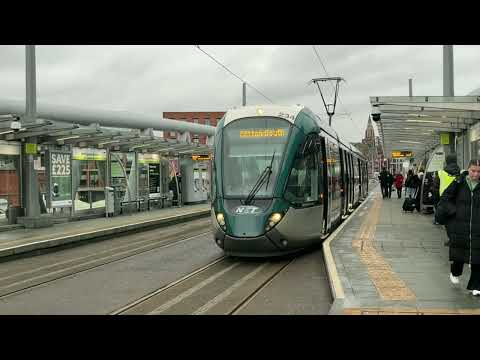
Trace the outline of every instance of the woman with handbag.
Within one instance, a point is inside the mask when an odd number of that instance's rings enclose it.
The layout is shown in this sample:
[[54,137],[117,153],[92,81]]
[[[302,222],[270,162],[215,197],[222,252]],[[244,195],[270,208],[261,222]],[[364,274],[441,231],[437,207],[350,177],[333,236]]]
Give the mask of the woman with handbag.
[[471,275],[467,288],[476,296],[480,295],[480,188],[479,184],[480,180],[480,159],[475,159],[470,161],[467,172],[462,173],[458,179],[451,183],[443,193],[438,204],[436,216],[439,223],[446,225],[447,233],[449,240],[449,260],[452,261],[451,268],[450,279],[453,284],[459,284],[458,277],[462,275],[463,271],[463,267],[465,263],[470,264],[471,271]]

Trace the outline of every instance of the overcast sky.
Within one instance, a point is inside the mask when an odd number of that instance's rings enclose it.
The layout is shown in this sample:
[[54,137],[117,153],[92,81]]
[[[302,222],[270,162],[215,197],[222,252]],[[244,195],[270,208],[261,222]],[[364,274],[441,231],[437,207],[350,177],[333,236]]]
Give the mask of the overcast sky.
[[[128,111],[158,115],[165,111],[223,111],[242,104],[242,83],[194,46],[151,45],[67,46],[36,46],[37,76],[37,94],[39,101],[66,105]],[[391,96],[408,95],[408,79],[413,77],[413,95],[443,95],[442,46],[413,46],[315,45],[329,76],[342,76],[347,83],[341,83],[336,115],[332,121],[333,127],[349,141],[361,141],[370,112],[369,96]],[[313,78],[327,76],[312,47],[308,45],[287,46],[259,45],[199,45],[206,51],[278,104],[304,104],[321,116],[326,114],[317,86],[307,83]],[[25,47],[0,45],[0,98],[25,99]],[[480,86],[480,46],[454,46],[455,95],[465,95]],[[247,87],[247,104],[270,103],[266,99]],[[333,99],[332,87],[327,86],[326,100]]]

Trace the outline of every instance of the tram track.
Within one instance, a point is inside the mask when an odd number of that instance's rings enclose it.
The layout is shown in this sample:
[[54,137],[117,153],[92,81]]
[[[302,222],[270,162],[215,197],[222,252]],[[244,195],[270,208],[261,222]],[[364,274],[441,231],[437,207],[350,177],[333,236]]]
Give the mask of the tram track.
[[236,315],[242,312],[258,294],[272,282],[291,264],[295,261],[296,257],[286,259],[268,260],[242,260],[224,256],[188,274],[183,277],[164,286],[110,313],[112,315],[167,315],[171,314],[192,315]]
[[[189,226],[174,226],[163,228],[161,232],[157,229],[149,230],[139,233],[125,235],[108,241],[121,241],[125,244],[110,247],[104,250],[92,252],[86,255],[69,258],[68,251],[66,255],[67,259],[19,271],[12,267],[0,271],[0,299],[14,295],[38,286],[56,281],[84,272],[155,250],[181,244],[199,237],[208,235],[212,231],[204,231],[209,225],[210,219],[193,220]],[[95,244],[87,244],[85,246],[95,246]],[[108,245],[103,242],[103,246]]]

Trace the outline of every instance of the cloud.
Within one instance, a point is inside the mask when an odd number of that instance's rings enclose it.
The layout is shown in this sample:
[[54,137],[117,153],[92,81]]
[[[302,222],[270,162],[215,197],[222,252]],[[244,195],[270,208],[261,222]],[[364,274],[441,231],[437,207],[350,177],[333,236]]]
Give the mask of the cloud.
[[[192,45],[152,45],[36,46],[37,62],[37,93],[40,101],[85,107],[128,110],[134,112],[159,114],[165,111],[222,111],[242,104],[242,85],[240,81]],[[346,83],[341,83],[337,112],[331,124],[347,141],[360,141],[364,134],[370,112],[369,96],[408,95],[408,79],[413,78],[413,95],[443,95],[442,46],[352,45],[316,45],[321,63],[310,45],[201,45],[201,47],[273,101],[284,104],[304,104],[328,121],[317,86],[307,83],[313,78],[326,76],[322,63],[330,76],[340,76],[346,78]],[[24,46],[0,46],[0,97],[25,99],[25,61]],[[454,46],[456,95],[464,95],[480,86],[480,69],[478,65],[480,46]],[[246,99],[249,104],[268,103],[266,99],[249,86]],[[331,88],[327,88],[325,95],[328,102],[333,101]]]

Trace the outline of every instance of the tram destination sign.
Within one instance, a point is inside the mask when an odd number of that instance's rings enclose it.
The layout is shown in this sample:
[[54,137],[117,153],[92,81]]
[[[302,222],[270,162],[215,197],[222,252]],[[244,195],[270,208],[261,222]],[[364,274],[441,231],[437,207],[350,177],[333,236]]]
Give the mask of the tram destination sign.
[[47,205],[49,208],[58,207],[72,207],[72,157],[71,152],[50,150],[47,150],[46,154],[47,186],[47,197],[46,195]]
[[413,152],[409,151],[392,151],[392,158],[398,158],[413,157]]

